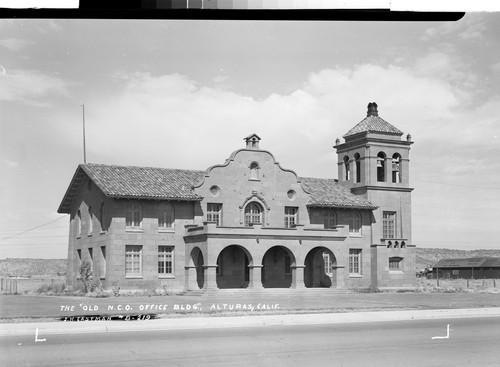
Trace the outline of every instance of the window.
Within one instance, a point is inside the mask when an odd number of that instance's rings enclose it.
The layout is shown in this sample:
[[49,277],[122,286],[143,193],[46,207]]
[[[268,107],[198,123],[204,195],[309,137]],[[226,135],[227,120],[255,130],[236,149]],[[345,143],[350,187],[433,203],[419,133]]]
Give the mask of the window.
[[82,228],[81,212],[82,211],[78,210],[76,218],[77,226],[77,236],[79,237],[81,236]]
[[389,258],[389,270],[401,270],[402,266],[401,267],[403,258],[398,257],[391,257],[393,258]]
[[287,253],[285,254],[284,263],[285,268],[284,270],[285,274],[291,274],[291,258],[289,254]]
[[259,180],[260,178],[260,168],[258,163],[256,162],[252,162],[250,166],[250,180]]
[[395,183],[400,183],[401,181],[400,167],[401,161],[401,156],[397,153],[393,155],[392,160],[392,182]]
[[325,252],[321,255],[323,255],[324,263],[324,268],[325,274],[331,277],[333,275],[332,268],[333,264],[329,253],[327,252]]
[[325,212],[324,217],[324,228],[327,229],[334,229],[336,225],[336,218],[335,213],[333,210],[329,210]]
[[349,231],[350,234],[360,234],[361,232],[361,220],[360,216],[358,212],[350,212],[348,217]]
[[345,177],[345,181],[348,181],[350,178],[350,172],[349,157],[347,156],[345,156],[343,160],[344,161]]
[[394,212],[385,212],[384,210],[383,215],[383,238],[389,239],[387,238],[396,238],[396,213]]
[[104,216],[105,211],[104,208],[104,203],[101,203],[100,208],[100,224],[101,232],[103,232],[105,231]]
[[296,207],[285,207],[285,211],[284,222],[285,228],[292,228],[297,224],[297,220],[298,208]]
[[175,218],[174,209],[172,205],[170,204],[160,205],[160,211],[158,221],[158,226],[159,230],[174,230],[174,222]]
[[100,272],[100,278],[103,279],[106,277],[106,249],[105,245],[100,247],[101,251]]
[[245,226],[250,226],[254,224],[262,224],[262,215],[263,209],[262,207],[259,203],[253,202],[249,204],[248,204],[245,209]]
[[92,207],[89,207],[88,212],[89,216],[88,233],[90,235],[92,234],[93,230],[93,218]]
[[132,202],[128,204],[126,214],[126,227],[129,229],[140,229],[142,225],[142,212],[141,208],[139,204],[134,202]]
[[377,181],[380,182],[385,182],[385,157],[386,157],[385,153],[381,152],[377,154]]
[[158,271],[159,275],[173,275],[174,271],[173,272],[174,266],[174,246],[158,246]]
[[207,221],[210,222],[215,222],[219,227],[221,224],[221,220],[222,204],[212,203],[208,203],[207,206]]
[[138,276],[142,276],[142,245],[126,245],[126,249],[125,266],[126,276],[131,277]]
[[357,183],[361,182],[361,173],[360,160],[360,156],[357,152],[354,156],[355,162],[356,175],[355,182]]
[[360,268],[361,260],[361,249],[350,249],[349,252],[349,273],[351,274],[355,274],[360,275],[361,273],[361,266]]

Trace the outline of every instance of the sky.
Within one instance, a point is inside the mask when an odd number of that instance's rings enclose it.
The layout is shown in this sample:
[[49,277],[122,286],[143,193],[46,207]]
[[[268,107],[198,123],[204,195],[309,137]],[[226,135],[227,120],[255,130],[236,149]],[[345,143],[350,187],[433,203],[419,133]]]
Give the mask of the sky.
[[283,168],[292,169],[301,177],[338,178],[334,142],[365,117],[368,102],[378,103],[379,116],[413,138],[410,154],[410,184],[412,188],[412,235],[415,246],[464,249],[500,248],[500,13],[467,13],[459,22],[340,22],[176,20],[96,20],[0,19],[0,257],[66,258],[70,216],[56,213],[78,164],[83,163],[82,102],[85,108],[87,162],[201,170],[224,161],[233,151],[244,147],[243,138],[255,132],[261,137],[260,148],[271,151]]

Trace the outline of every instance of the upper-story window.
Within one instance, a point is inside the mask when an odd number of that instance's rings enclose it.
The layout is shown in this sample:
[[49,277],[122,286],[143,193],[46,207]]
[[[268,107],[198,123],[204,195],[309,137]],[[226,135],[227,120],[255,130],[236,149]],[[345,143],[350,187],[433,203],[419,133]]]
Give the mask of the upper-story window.
[[260,178],[260,168],[258,163],[256,162],[252,162],[250,166],[250,179],[253,180],[259,180]]
[[141,205],[135,202],[131,202],[127,204],[126,217],[126,225],[127,229],[140,229],[142,226],[142,210]]
[[284,224],[285,228],[293,228],[298,222],[298,208],[296,207],[285,207]]
[[361,219],[360,215],[357,211],[353,211],[349,213],[348,221],[349,227],[349,233],[352,234],[361,234]]
[[327,229],[334,229],[337,223],[336,222],[336,216],[334,211],[332,210],[327,210],[324,214],[324,228]]
[[401,170],[400,172],[401,164],[401,157],[399,154],[395,153],[392,158],[392,182],[395,183],[401,183]]
[[89,207],[88,210],[89,218],[88,229],[88,233],[90,236],[93,232],[93,216],[92,207]]
[[77,227],[77,236],[81,236],[82,230],[82,226],[81,211],[79,210],[78,209],[76,217]]
[[377,181],[380,182],[384,182],[386,181],[385,176],[385,160],[386,156],[385,153],[381,152],[379,152],[377,156]]
[[355,182],[357,183],[361,182],[361,169],[360,160],[360,156],[357,152],[354,156],[355,162]]
[[263,210],[262,206],[258,203],[254,202],[250,202],[245,208],[245,226],[250,226],[256,224],[262,224],[262,216]]
[[390,239],[396,238],[396,212],[392,212],[384,211],[383,214],[383,238]]
[[349,157],[347,156],[346,155],[343,159],[344,163],[345,179],[345,181],[348,181],[350,178],[350,170]]
[[173,206],[170,204],[163,204],[160,206],[160,210],[158,220],[158,226],[159,230],[174,230],[174,227],[175,215]]
[[219,227],[221,224],[222,204],[216,203],[207,203],[207,221],[210,222],[215,222]]

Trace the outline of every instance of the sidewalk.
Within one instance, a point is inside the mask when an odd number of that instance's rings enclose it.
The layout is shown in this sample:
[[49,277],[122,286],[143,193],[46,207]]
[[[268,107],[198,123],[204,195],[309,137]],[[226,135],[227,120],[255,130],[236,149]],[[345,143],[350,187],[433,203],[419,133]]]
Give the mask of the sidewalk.
[[500,307],[493,308],[455,309],[421,310],[387,311],[369,312],[333,313],[272,315],[233,316],[221,317],[195,317],[132,321],[114,321],[46,322],[0,324],[0,336],[11,336],[32,335],[38,338],[56,334],[95,333],[147,331],[223,328],[280,326],[355,323],[421,320],[481,317],[500,317]]

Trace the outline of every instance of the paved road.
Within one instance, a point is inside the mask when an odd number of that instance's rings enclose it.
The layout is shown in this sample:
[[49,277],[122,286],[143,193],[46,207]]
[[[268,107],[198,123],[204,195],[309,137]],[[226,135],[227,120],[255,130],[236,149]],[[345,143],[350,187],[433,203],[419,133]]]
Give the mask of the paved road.
[[[417,366],[498,366],[500,359],[500,317],[473,318],[376,322],[349,324],[274,326],[187,330],[124,331],[118,332],[79,333],[76,324],[72,332],[61,334],[38,335],[38,339],[47,339],[36,343],[34,335],[0,336],[0,366],[193,366],[197,365],[214,366]],[[447,336],[447,325],[450,325],[449,338],[431,338]]]

